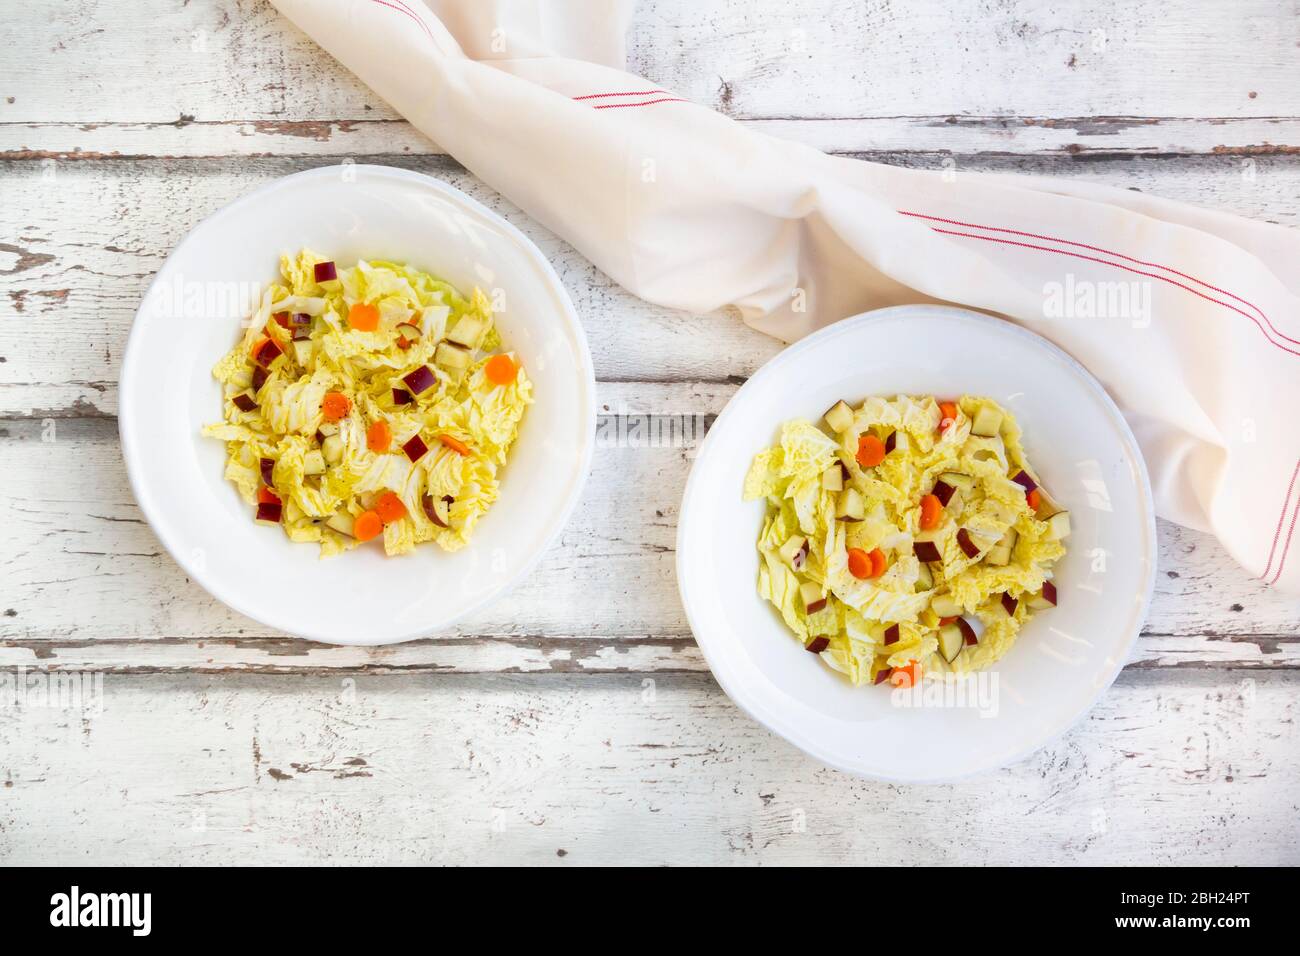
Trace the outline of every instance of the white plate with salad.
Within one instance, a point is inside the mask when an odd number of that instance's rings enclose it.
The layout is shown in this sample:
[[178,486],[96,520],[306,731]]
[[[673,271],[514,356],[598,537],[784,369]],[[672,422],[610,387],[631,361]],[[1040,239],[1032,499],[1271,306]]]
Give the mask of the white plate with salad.
[[685,492],[679,524],[677,570],[683,604],[697,640],[722,688],[753,717],[827,765],[866,776],[903,783],[958,779],[1020,759],[1060,735],[1089,709],[1127,661],[1144,619],[1154,584],[1156,537],[1149,483],[1136,440],[1106,391],[1076,361],[1035,333],[1005,321],[946,306],[903,306],[848,318],[793,345],[757,373],[731,400],[702,445]]
[[537,248],[513,226],[457,190],[425,175],[387,167],[346,165],[291,175],[239,199],[199,224],[164,263],[136,315],[121,375],[120,431],[129,475],[142,510],[163,543],[189,576],[237,611],[293,635],[338,644],[385,644],[439,631],[500,595],[532,567],[560,531],[580,496],[594,446],[594,372],[581,324],[556,274]]

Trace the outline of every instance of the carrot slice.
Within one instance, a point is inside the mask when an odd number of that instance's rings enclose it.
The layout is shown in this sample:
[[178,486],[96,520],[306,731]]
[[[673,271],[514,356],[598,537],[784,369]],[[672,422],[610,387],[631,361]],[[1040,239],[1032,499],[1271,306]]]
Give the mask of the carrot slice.
[[508,385],[515,381],[517,374],[517,367],[509,355],[499,354],[491,357],[485,364],[484,369],[485,377],[493,384],[499,386]]
[[454,437],[444,433],[437,436],[438,440],[451,449],[459,454],[467,456],[471,453],[470,447]]
[[276,504],[281,503],[281,500],[275,492],[266,486],[263,486],[258,489],[257,500],[259,504]]
[[351,403],[347,396],[340,392],[327,392],[322,403],[322,412],[325,418],[331,421],[337,421],[347,416],[351,409]]
[[385,525],[406,517],[407,510],[403,502],[396,493],[389,491],[380,496],[375,503],[374,510]]
[[921,676],[921,669],[919,661],[914,660],[901,667],[897,667],[892,670],[889,679],[893,686],[903,688],[915,687]]
[[860,548],[852,548],[847,551],[848,569],[851,575],[859,579],[866,579],[872,576],[871,572],[872,564],[869,554]]
[[351,328],[360,331],[373,331],[377,328],[379,320],[379,312],[376,306],[363,303],[354,303],[349,310],[348,321]]
[[1031,510],[1032,511],[1037,512],[1041,501],[1041,495],[1036,487],[1027,494],[1027,502]]
[[941,411],[941,421],[939,427],[940,432],[945,431],[956,421],[958,412],[957,405],[951,402],[942,402],[938,404]]
[[880,577],[886,569],[887,565],[887,560],[885,554],[879,547],[871,551],[868,556],[870,560],[871,570],[870,577],[875,578]]
[[372,451],[378,453],[387,452],[391,446],[392,438],[391,428],[385,420],[379,419],[371,424],[367,431],[367,447]]
[[926,494],[921,500],[920,529],[925,530],[931,530],[939,525],[943,511],[943,506],[939,498],[932,494]]
[[354,520],[353,535],[358,541],[368,541],[383,534],[383,521],[375,511],[365,511]]
[[886,458],[886,451],[884,443],[877,437],[869,433],[865,433],[859,437],[856,459],[862,468],[873,467],[880,464]]

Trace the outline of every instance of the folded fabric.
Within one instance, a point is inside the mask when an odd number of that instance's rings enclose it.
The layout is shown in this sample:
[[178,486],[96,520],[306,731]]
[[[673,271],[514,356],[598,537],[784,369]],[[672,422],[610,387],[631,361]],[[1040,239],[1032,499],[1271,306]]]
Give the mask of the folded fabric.
[[1269,583],[1300,592],[1300,557],[1288,561],[1300,508],[1300,430],[1290,418],[1300,403],[1300,233],[1125,190],[1061,180],[911,170],[837,157],[756,132],[621,69],[631,3],[584,0],[272,0],[278,8],[436,143],[635,294],[649,301],[698,313],[730,308],[756,328],[789,342],[838,319],[885,305],[940,301],[994,312],[1044,335],[1090,368],[1124,410],[1145,454],[1160,516],[1213,533],[1243,566]]

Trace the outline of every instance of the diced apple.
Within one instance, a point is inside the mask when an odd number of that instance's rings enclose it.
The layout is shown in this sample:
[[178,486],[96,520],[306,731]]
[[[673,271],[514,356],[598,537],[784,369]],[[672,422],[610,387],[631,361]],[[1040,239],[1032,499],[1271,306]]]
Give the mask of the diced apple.
[[1019,602],[1016,598],[1012,597],[1009,592],[1003,592],[1000,601],[1000,605],[1007,615],[1012,617],[1014,616]]
[[963,640],[966,645],[976,645],[978,642],[978,638],[971,624],[963,617],[958,617],[954,624],[962,634]]
[[858,522],[863,520],[865,516],[865,503],[860,493],[855,489],[851,487],[846,489],[841,493],[837,502],[836,517],[840,520],[850,522]]
[[1068,511],[1060,511],[1047,520],[1048,528],[1047,535],[1050,539],[1057,540],[1063,539],[1069,536],[1071,532],[1070,519]]
[[821,486],[824,490],[838,493],[844,489],[844,477],[841,463],[838,462],[829,468],[822,474],[821,481]]
[[1024,470],[1020,470],[1010,479],[1014,482],[1022,486],[1027,494],[1039,487],[1032,477]]
[[827,597],[823,595],[821,586],[812,581],[802,583],[800,587],[800,595],[805,607],[806,613],[811,615],[825,608],[828,602]]
[[909,435],[901,429],[897,429],[890,434],[886,442],[886,453],[889,454],[896,451],[906,452],[910,450],[911,445]]
[[957,533],[957,543],[965,555],[970,558],[976,558],[980,553],[980,547],[974,542],[966,528],[960,528]]
[[801,571],[804,567],[808,551],[808,539],[801,535],[793,535],[781,547],[778,552],[782,560],[795,571]]
[[922,533],[914,541],[914,552],[919,561],[925,563],[942,562],[942,553],[935,539]]
[[313,342],[309,340],[297,340],[292,342],[292,346],[296,363],[300,366],[305,367],[310,363],[314,348]]
[[955,622],[941,627],[938,633],[938,647],[941,654],[948,663],[952,663],[960,653],[965,643],[963,633]]
[[931,492],[940,502],[945,508],[955,493],[956,489],[942,480],[937,480],[934,485]]
[[900,638],[900,629],[898,624],[892,624],[883,631],[883,645],[889,646],[898,642]]
[[918,565],[918,577],[916,583],[916,590],[931,590],[934,586],[934,579],[931,571],[927,564],[922,563]]
[[447,340],[468,349],[477,348],[482,335],[486,328],[486,323],[477,317],[463,314],[447,336]]
[[1011,549],[1001,545],[996,545],[985,554],[982,562],[988,565],[1001,567],[1009,564],[1011,559]]
[[343,444],[341,439],[337,434],[327,436],[321,444],[321,452],[326,462],[330,464],[336,464],[342,459],[343,451]]
[[978,410],[972,425],[971,434],[983,437],[991,437],[999,434],[1000,429],[1003,419],[1003,414],[998,410],[985,406]]
[[930,609],[941,618],[958,617],[962,612],[962,607],[949,593],[935,595],[931,600]]
[[962,473],[952,472],[946,472],[939,475],[940,480],[952,487],[969,493],[976,487],[976,480],[973,476]]
[[1042,590],[1028,599],[1028,604],[1031,609],[1042,610],[1057,606],[1057,589],[1051,581],[1045,581]]
[[815,637],[805,645],[805,649],[810,652],[815,654],[819,654],[825,650],[829,646],[830,638],[824,635]]
[[320,475],[326,470],[326,463],[322,451],[317,449],[313,449],[305,453],[304,458],[304,474],[309,475]]
[[354,536],[353,530],[354,520],[352,516],[346,512],[337,512],[325,521],[326,526],[339,533],[350,537]]
[[458,371],[467,368],[471,360],[471,354],[468,349],[456,344],[446,341],[439,343],[435,351],[434,361],[438,366]]
[[836,433],[846,432],[853,424],[853,412],[851,407],[843,400],[837,402],[825,412],[823,417],[828,426]]

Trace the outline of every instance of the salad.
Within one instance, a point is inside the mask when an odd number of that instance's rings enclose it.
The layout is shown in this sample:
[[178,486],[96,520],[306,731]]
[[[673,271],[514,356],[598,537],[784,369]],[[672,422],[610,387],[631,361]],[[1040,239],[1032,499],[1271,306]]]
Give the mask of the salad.
[[824,428],[802,419],[784,423],[777,443],[756,455],[743,486],[745,500],[766,499],[766,516],[757,544],[761,558],[757,587],[804,646],[857,685],[890,682],[896,686],[914,686],[924,674],[960,673],[986,668],[1010,650],[1027,619],[1058,603],[1051,567],[1064,555],[1071,519],[1040,483],[1021,446],[1021,432],[1012,415],[989,398],[965,396],[954,402],[900,395],[892,399],[869,397],[856,409],[841,400],[824,414]]
[[331,556],[381,536],[387,555],[405,554],[426,541],[452,552],[468,543],[474,526],[498,496],[498,471],[505,463],[525,409],[532,401],[532,386],[516,354],[501,350],[489,299],[477,288],[468,299],[448,283],[404,264],[363,260],[348,269],[306,249],[280,260],[281,281],[266,290],[242,340],[212,371],[224,388],[224,422],[204,427],[203,434],[226,442],[226,475],[262,522],[279,524],[292,541],[319,543],[322,556]]

